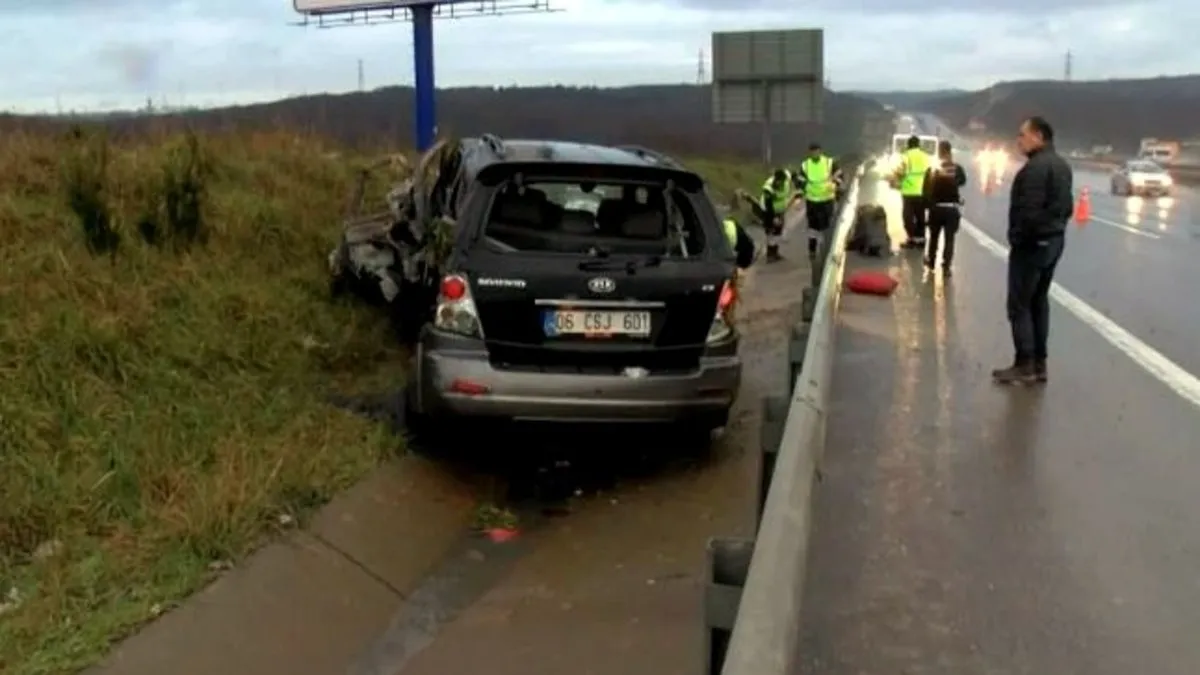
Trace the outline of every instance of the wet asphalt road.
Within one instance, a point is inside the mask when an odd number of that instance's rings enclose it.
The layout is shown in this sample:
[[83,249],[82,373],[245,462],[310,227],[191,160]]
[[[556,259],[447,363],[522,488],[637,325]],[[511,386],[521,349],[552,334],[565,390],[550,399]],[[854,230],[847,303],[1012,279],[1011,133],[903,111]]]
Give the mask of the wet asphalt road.
[[[1200,188],[1180,186],[1171,198],[1120,197],[1109,194],[1109,174],[1077,167],[1075,171],[1076,190],[1089,188],[1092,218],[1084,227],[1072,226],[1066,251],[1055,278],[1064,287],[1193,374],[1200,374],[1200,285],[1195,274],[1200,267]],[[1009,182],[989,196],[981,193],[977,187],[969,193],[966,218],[997,240],[1004,242],[1007,215]]]
[[[991,383],[989,370],[1012,359],[1003,309],[1005,264],[969,236],[961,235],[954,280],[924,277],[917,254],[901,254],[882,263],[902,282],[892,299],[845,295],[835,368],[834,403],[814,520],[804,633],[806,672],[835,675],[983,674],[1194,675],[1200,668],[1200,527],[1200,412],[1056,302],[1052,310],[1051,381],[1044,387],[1001,388]],[[1149,213],[1138,227],[1161,236],[1153,239],[1097,222],[1072,233],[1058,279],[1063,285],[1194,371],[1200,359],[1195,293],[1184,282],[1198,242],[1183,232],[1195,227],[1195,197],[1183,197],[1167,215]],[[966,216],[988,235],[1002,235],[1004,198],[973,199]],[[1121,203],[1094,189],[1093,214],[1119,222]],[[892,226],[900,224],[892,196]]]

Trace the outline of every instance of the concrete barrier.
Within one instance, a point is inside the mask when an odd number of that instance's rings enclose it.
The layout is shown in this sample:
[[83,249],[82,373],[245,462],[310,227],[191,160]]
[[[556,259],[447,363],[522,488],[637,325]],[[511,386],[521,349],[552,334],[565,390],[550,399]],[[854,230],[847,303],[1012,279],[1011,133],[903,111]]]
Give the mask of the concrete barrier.
[[[708,673],[728,675],[791,675],[798,671],[800,625],[811,517],[810,500],[815,470],[824,448],[826,419],[833,362],[833,346],[845,264],[845,243],[852,226],[864,171],[860,167],[828,240],[807,334],[776,452],[763,448],[763,466],[771,465],[770,476],[760,475],[760,484],[769,484],[744,583],[740,588],[737,612],[727,647],[716,651],[709,645]],[[776,416],[770,402],[764,402],[764,436],[772,433],[769,420]],[[714,615],[720,609],[706,602],[706,613],[715,612],[705,623],[709,633],[722,618]],[[719,585],[710,580],[709,593],[722,593],[713,589]]]

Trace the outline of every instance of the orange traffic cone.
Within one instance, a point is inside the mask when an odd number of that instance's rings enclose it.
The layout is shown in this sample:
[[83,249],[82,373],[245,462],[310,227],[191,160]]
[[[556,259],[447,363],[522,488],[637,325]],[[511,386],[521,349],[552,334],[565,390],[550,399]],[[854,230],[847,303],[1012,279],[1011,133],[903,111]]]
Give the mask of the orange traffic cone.
[[1090,218],[1090,197],[1088,187],[1083,187],[1081,191],[1075,206],[1074,215],[1074,219],[1079,227],[1084,227]]

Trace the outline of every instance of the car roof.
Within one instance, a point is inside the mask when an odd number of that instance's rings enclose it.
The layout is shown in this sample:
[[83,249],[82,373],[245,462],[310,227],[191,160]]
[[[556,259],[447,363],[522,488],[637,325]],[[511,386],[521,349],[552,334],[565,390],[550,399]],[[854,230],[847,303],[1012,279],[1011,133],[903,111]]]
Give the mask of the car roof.
[[603,165],[648,168],[666,168],[678,171],[687,171],[678,161],[662,153],[637,146],[611,146],[578,142],[543,139],[503,139],[491,134],[485,134],[479,137],[462,139],[467,171],[474,174],[490,165],[498,163]]
[[463,169],[470,180],[489,180],[488,175],[496,176],[513,171],[537,172],[538,167],[617,167],[628,169],[641,176],[669,174],[686,185],[703,185],[703,179],[670,156],[644,147],[628,145],[615,146],[545,139],[502,139],[491,133],[474,138],[463,138],[462,143]]

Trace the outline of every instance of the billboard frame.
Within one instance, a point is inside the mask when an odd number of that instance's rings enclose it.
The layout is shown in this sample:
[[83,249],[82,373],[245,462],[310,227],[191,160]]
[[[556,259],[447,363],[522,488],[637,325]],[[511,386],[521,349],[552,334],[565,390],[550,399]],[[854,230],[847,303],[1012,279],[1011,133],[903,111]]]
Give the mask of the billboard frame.
[[304,17],[294,25],[323,28],[401,22],[412,22],[412,31],[415,104],[415,144],[418,152],[424,152],[433,146],[437,135],[433,22],[435,18],[453,19],[520,14],[557,12],[562,10],[552,7],[551,0],[329,0],[331,7],[310,7],[302,9],[303,0],[292,0],[293,10]]
[[[725,31],[712,33],[712,122],[719,124],[760,123],[763,131],[763,160],[770,165],[772,159],[772,128],[774,123],[823,123],[825,30],[818,28],[798,28],[785,30]],[[798,87],[808,94],[800,97],[811,101],[804,113],[793,115],[785,108],[782,113],[783,119],[776,119],[776,109],[785,105],[788,89]],[[748,99],[749,119],[734,121],[726,103],[736,91]]]

